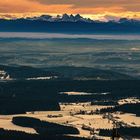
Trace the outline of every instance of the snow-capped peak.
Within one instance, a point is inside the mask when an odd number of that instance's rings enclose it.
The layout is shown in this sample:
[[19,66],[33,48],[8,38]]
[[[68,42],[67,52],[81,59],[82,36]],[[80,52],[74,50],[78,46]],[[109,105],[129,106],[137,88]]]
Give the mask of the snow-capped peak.
[[65,22],[80,22],[78,21],[87,22],[92,22],[92,20],[90,19],[85,18],[80,15],[81,14],[74,15],[70,14],[72,15],[64,14],[62,15],[58,15],[55,17],[48,15],[42,15],[38,17],[26,18],[28,20],[34,20],[47,21],[54,22],[52,21],[58,22],[62,22],[60,21]]

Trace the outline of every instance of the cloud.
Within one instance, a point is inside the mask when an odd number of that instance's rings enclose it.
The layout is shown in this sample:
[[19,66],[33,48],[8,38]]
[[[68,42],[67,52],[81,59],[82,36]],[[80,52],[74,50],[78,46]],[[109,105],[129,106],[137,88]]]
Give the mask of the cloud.
[[68,5],[48,5],[37,2],[39,1],[23,0],[3,0],[5,1],[0,1],[0,13],[21,13],[36,12],[40,12],[57,13],[57,12],[60,13],[63,11],[69,12],[67,11],[71,10],[68,8],[72,6]]
[[116,7],[120,7],[126,11],[140,11],[140,0],[29,0],[31,1],[35,1],[43,4],[50,5],[72,5],[74,9],[75,8],[100,8],[98,7],[103,8]]
[[[118,17],[128,17],[132,18],[134,17],[138,19],[140,18],[140,0],[94,0],[4,0],[0,1],[0,13],[29,13],[31,16],[31,13],[36,13],[36,14],[40,13],[47,14],[61,14],[66,13],[71,14],[75,14],[79,13],[87,16],[88,17],[92,17],[96,19],[102,18],[103,19],[108,19],[112,18],[114,19]],[[110,16],[105,16],[108,15]]]

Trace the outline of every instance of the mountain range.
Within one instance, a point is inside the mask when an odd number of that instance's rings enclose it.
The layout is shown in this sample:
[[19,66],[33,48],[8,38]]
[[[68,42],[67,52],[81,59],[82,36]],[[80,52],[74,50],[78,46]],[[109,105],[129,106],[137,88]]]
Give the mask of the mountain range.
[[[24,19],[29,20],[35,20],[40,21],[55,22],[86,22],[91,23],[95,22],[97,23],[102,22],[104,21],[97,20],[93,20],[89,18],[85,18],[80,15],[81,14],[73,15],[63,14],[62,16],[60,15],[56,15],[58,16],[54,17],[50,15],[43,15],[35,17],[28,17]],[[125,18],[119,18],[121,19],[117,21],[113,20],[109,20],[108,22],[124,23],[139,23],[140,25],[140,20],[131,19]]]
[[14,19],[6,20],[8,19],[0,19],[0,31],[16,31],[37,32],[58,32],[65,33],[63,32],[72,33],[107,33],[105,32],[112,33],[121,33],[119,32],[128,33],[140,33],[140,20],[131,19],[125,18],[121,18],[119,21],[111,20],[107,22],[97,20],[93,20],[89,18],[85,18],[80,15],[81,14],[73,15],[63,14],[62,16],[58,15],[55,17],[48,15],[44,15],[33,17],[22,18]]
[[25,19],[30,20],[37,20],[41,21],[56,22],[80,22],[78,21],[85,22],[89,22],[90,23],[94,21],[89,18],[85,18],[80,15],[81,14],[74,15],[70,14],[72,15],[64,14],[61,16],[62,15],[58,15],[55,17],[48,15],[42,15],[38,17],[33,17],[29,18],[31,17]]

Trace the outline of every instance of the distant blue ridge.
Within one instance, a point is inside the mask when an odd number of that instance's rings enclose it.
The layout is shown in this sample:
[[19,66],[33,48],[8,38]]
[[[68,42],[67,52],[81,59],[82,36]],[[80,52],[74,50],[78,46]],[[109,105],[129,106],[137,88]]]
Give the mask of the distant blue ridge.
[[140,33],[140,21],[135,22],[133,21],[115,22],[110,21],[108,22],[91,22],[79,21],[75,22],[67,21],[59,21],[61,22],[55,21],[54,22],[39,20],[20,19],[13,20],[9,20],[1,19],[0,22],[0,31],[3,32],[40,32],[65,33],[82,33],[86,34],[99,33],[136,33]]

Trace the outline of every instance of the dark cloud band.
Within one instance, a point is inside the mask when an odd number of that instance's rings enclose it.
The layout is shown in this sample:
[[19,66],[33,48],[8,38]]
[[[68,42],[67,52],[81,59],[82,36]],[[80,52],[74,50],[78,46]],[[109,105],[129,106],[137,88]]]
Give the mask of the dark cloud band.
[[49,5],[55,5],[59,4],[60,5],[64,5],[66,4],[71,5],[76,8],[81,8],[79,7],[83,8],[83,7],[87,8],[90,7],[88,8],[94,7],[92,8],[102,7],[106,8],[107,7],[121,7],[125,9],[127,11],[140,11],[140,0],[132,0],[134,1],[130,0],[31,0],[29,1],[34,1]]

